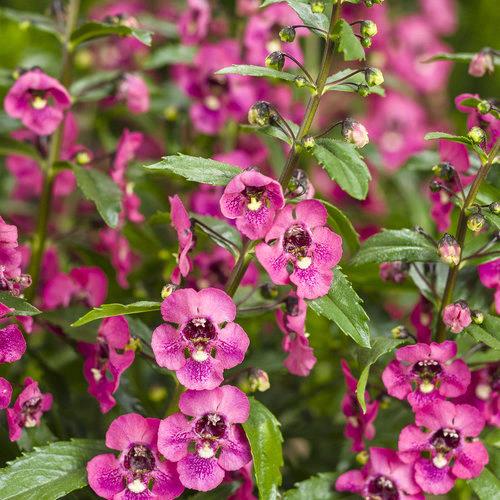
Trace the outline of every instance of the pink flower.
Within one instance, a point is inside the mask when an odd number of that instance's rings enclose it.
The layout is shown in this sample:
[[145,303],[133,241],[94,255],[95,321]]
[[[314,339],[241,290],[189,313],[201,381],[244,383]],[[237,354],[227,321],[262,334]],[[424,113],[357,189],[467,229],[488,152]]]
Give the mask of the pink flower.
[[[226,385],[209,391],[187,391],[180,396],[179,407],[181,412],[168,417],[160,423],[158,439],[158,449],[169,460],[176,462],[180,480],[185,487],[201,491],[208,491],[216,487],[223,481],[226,471],[233,471],[243,468],[251,459],[250,448],[246,437],[240,425],[248,419],[250,407],[248,400],[244,393],[235,387]],[[194,451],[190,451],[190,445],[194,446]]]
[[98,267],[89,267],[86,266],[82,267],[71,269],[70,276],[76,286],[76,293],[78,297],[85,300],[89,307],[98,307],[103,304],[106,298],[108,289],[108,281],[104,272]]
[[472,321],[470,308],[468,306],[464,301],[455,301],[457,302],[448,305],[444,308],[443,313],[443,321],[446,326],[450,328],[453,333],[460,333],[464,329],[470,325]]
[[433,305],[425,297],[421,296],[419,302],[417,302],[410,315],[410,320],[417,332],[417,341],[420,343],[430,343],[431,339],[431,330],[430,325],[432,324],[433,312]]
[[126,348],[131,338],[127,320],[122,316],[105,318],[100,326],[95,344],[85,343],[79,343],[79,349],[85,358],[83,369],[84,375],[89,385],[88,392],[99,401],[101,412],[106,413],[117,403],[112,396],[118,388],[122,373],[134,362],[135,352]]
[[277,212],[284,206],[285,202],[281,186],[278,182],[256,171],[249,170],[235,176],[227,185],[221,198],[220,205],[222,213],[225,217],[236,220],[236,226],[244,235],[253,240],[263,238],[272,225]]
[[4,409],[8,407],[10,403],[12,394],[12,387],[10,383],[5,378],[1,377],[0,378],[0,409]]
[[392,262],[387,262],[380,264],[379,269],[380,278],[384,281],[392,281],[398,284],[402,283],[408,275],[409,270],[409,266],[407,263],[399,261]]
[[494,72],[494,66],[492,54],[486,51],[482,51],[475,54],[470,63],[468,68],[468,72],[471,76],[478,77],[483,77],[486,73],[490,74]]
[[24,388],[17,398],[12,408],[6,410],[9,433],[9,437],[11,441],[15,441],[20,440],[23,428],[29,428],[40,425],[42,415],[51,409],[53,400],[51,393],[42,393],[39,388],[38,383],[29,377],[24,380]]
[[283,351],[288,353],[288,357],[284,360],[284,365],[290,373],[299,376],[308,376],[315,364],[317,360],[310,345],[305,332],[305,323],[307,308],[307,304],[303,299],[298,298],[293,291],[285,301],[285,310],[279,309],[276,312],[276,317],[279,328],[284,334],[282,345]]
[[457,16],[455,0],[440,0],[439,4],[432,0],[420,0],[421,7],[426,21],[430,23],[435,32],[444,35],[448,35],[454,32],[457,26]]
[[352,451],[357,452],[361,451],[365,449],[365,440],[372,440],[375,436],[375,431],[374,422],[377,416],[379,408],[379,401],[371,401],[369,394],[365,391],[366,412],[363,412],[358,402],[356,392],[358,382],[352,374],[346,361],[342,359],[341,364],[347,390],[342,400],[342,411],[346,419],[346,425],[344,431],[344,436],[352,441]]
[[169,198],[171,206],[171,224],[177,233],[179,243],[178,264],[172,273],[171,279],[173,283],[178,285],[181,281],[181,277],[187,277],[192,268],[192,264],[188,254],[195,244],[194,237],[191,227],[190,217],[178,195]]
[[[313,299],[328,293],[333,277],[332,269],[340,260],[342,253],[342,242],[341,237],[326,227],[327,212],[323,205],[317,200],[304,200],[295,205],[287,205],[277,216],[271,228],[266,236],[266,243],[260,243],[256,248],[256,254],[259,261],[269,274],[274,283],[283,285],[291,282],[297,286],[297,295],[302,298]],[[294,267],[290,276],[287,269],[289,263]],[[274,245],[268,244],[274,240]]]
[[[405,427],[400,434],[398,445],[401,459],[407,463],[415,463],[415,480],[422,490],[433,495],[444,494],[451,490],[457,478],[470,479],[479,476],[488,460],[488,453],[483,444],[476,439],[484,427],[484,419],[476,408],[469,405],[455,405],[448,401],[436,401],[431,405],[416,411],[415,424]],[[422,456],[422,452],[426,452],[427,456]]]
[[135,259],[127,239],[118,231],[110,228],[106,228],[98,232],[100,240],[98,247],[99,250],[104,252],[111,257],[111,262],[116,272],[118,284],[123,288],[127,288],[128,284],[127,277],[131,270]]
[[149,90],[143,78],[134,73],[126,73],[120,83],[118,89],[117,98],[121,100],[125,100],[127,107],[132,113],[139,114],[147,112],[150,106],[150,99]]
[[179,19],[178,24],[180,37],[183,43],[187,45],[193,45],[197,44],[207,36],[211,17],[211,10],[210,5],[207,0],[188,0],[187,5]]
[[251,461],[237,471],[226,473],[226,480],[231,481],[237,480],[241,483],[239,487],[227,500],[258,500],[253,494],[254,484],[252,470],[252,463]]
[[[0,363],[12,363],[21,359],[26,350],[26,343],[19,327],[13,323],[0,329]],[[13,310],[0,302],[0,322],[10,314]]]
[[438,400],[450,397],[456,397],[464,394],[470,382],[471,375],[466,363],[459,359],[451,360],[457,355],[457,346],[455,342],[446,341],[440,344],[433,342],[429,344],[419,343],[415,345],[404,346],[396,351],[396,360],[391,361],[382,374],[382,379],[387,390],[390,395],[402,400],[407,399],[414,411]]
[[490,262],[482,264],[477,267],[478,274],[481,282],[485,287],[495,289],[494,299],[495,303],[495,307],[497,314],[500,314],[500,259],[497,259]]
[[166,500],[170,500],[180,496],[184,489],[180,481],[174,464],[160,457],[157,446],[157,437],[160,420],[155,418],[145,418],[138,414],[130,413],[118,417],[110,425],[106,434],[106,447],[121,452],[117,458],[113,453],[99,455],[90,460],[87,465],[88,482],[93,491],[102,498],[111,499],[142,500],[148,498]]
[[[177,329],[166,323],[161,325],[154,330],[151,344],[158,364],[171,370],[175,370],[180,383],[189,389],[213,389],[222,383],[224,370],[236,366],[242,362],[249,345],[249,340],[243,329],[233,321],[236,315],[236,307],[232,299],[223,291],[213,288],[207,288],[197,292],[192,289],[181,289],[174,292],[163,301],[161,310],[164,321],[178,325]],[[184,357],[187,350],[188,358]],[[225,322],[225,327],[219,326]]]
[[369,138],[368,133],[364,125],[354,120],[350,119],[344,119],[342,126],[342,134],[345,140],[350,143],[354,144],[358,148],[362,148],[369,143]]
[[352,470],[340,475],[335,484],[336,490],[356,493],[365,498],[380,498],[386,500],[424,500],[424,496],[413,478],[413,465],[403,463],[395,451],[382,448],[370,448],[370,460],[362,470]]
[[64,119],[64,111],[71,106],[71,98],[66,89],[56,80],[37,68],[29,71],[21,75],[10,89],[4,101],[4,107],[7,114],[13,118],[21,119],[22,123],[29,129],[39,135],[51,135]]

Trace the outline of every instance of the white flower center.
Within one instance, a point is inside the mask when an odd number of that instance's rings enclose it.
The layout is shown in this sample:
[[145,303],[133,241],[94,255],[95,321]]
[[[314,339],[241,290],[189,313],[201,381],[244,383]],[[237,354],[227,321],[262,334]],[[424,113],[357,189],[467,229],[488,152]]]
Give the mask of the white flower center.
[[443,454],[439,453],[432,459],[433,463],[437,468],[441,469],[448,465],[448,461]]
[[427,381],[423,381],[420,385],[419,388],[422,393],[427,394],[433,391],[435,386],[430,382],[426,380]]
[[482,383],[484,384],[478,384],[478,385],[475,390],[475,393],[478,398],[484,401],[486,401],[490,398],[492,391],[492,389],[490,385],[486,384]]
[[135,479],[135,480],[127,485],[127,488],[132,492],[137,494],[141,493],[145,491],[147,487],[141,480],[137,479]]
[[308,268],[312,264],[312,260],[311,258],[306,256],[307,257],[302,257],[298,259],[297,264],[297,265],[299,268],[304,270]]
[[193,359],[198,362],[203,362],[207,360],[209,356],[209,355],[205,350],[201,349],[198,349],[191,354],[192,359]]
[[250,201],[247,205],[247,208],[251,211],[256,211],[260,209],[262,205],[262,201],[254,197],[251,197]]
[[91,372],[93,377],[96,382],[99,382],[102,378],[103,376],[100,370],[96,368],[91,368]]
[[35,96],[32,100],[31,104],[34,109],[39,110],[43,109],[45,108],[47,104],[47,100],[39,96]]
[[215,452],[212,447],[209,443],[205,443],[199,448],[198,449],[198,455],[202,458],[207,459],[212,458],[215,454]]
[[211,95],[207,97],[206,97],[204,101],[206,107],[210,110],[215,111],[219,109],[220,109],[220,100],[215,96]]
[[32,427],[36,426],[36,420],[30,416],[28,415],[26,418],[24,425],[24,427],[28,428],[32,428]]

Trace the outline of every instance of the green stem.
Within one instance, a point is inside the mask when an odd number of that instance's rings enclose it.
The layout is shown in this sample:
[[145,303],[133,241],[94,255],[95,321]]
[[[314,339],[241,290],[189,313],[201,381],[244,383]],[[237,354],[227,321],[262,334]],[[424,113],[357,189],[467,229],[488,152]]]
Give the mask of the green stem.
[[450,267],[437,320],[436,338],[437,342],[443,342],[446,337],[446,326],[442,320],[442,314],[445,307],[451,303],[459,272],[460,264],[463,260],[463,250],[467,228],[467,211],[473,204],[482,183],[486,178],[492,166],[499,149],[500,143],[497,142],[490,152],[480,168],[475,178],[461,210],[457,224],[457,230],[455,238],[461,250],[461,259],[457,266]]
[[[40,200],[39,211],[36,232],[33,239],[32,248],[32,257],[30,265],[30,272],[32,279],[32,285],[27,294],[28,299],[31,300],[35,297],[38,287],[42,260],[47,238],[47,231],[51,208],[54,180],[55,176],[54,165],[59,159],[62,141],[65,120],[63,120],[52,137],[48,157],[42,166],[43,180],[42,192]],[[70,0],[67,13],[66,27],[64,36],[62,60],[61,83],[67,88],[71,81],[72,59],[72,55],[70,47],[70,40],[71,34],[76,26],[80,4],[80,0]]]
[[[333,31],[335,26],[340,18],[342,2],[342,0],[338,0],[333,7],[327,39],[323,54],[322,62],[318,76],[315,83],[316,87],[316,93],[310,97],[307,106],[305,115],[297,136],[296,141],[289,153],[279,181],[281,185],[285,190],[292,176],[297,164],[302,148],[301,142],[308,134],[319,106],[321,98],[327,79],[329,75],[334,55],[334,48]],[[252,257],[250,251],[255,247],[255,242],[245,240],[241,250],[240,255],[233,269],[226,285],[226,291],[230,296],[234,295],[247,269]]]

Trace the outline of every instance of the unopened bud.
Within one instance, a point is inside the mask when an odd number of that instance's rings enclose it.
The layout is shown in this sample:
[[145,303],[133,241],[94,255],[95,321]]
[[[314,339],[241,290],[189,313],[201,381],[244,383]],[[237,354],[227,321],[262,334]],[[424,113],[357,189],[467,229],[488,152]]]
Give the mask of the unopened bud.
[[256,391],[263,392],[267,391],[270,387],[270,383],[268,374],[264,370],[258,369],[253,369],[250,373],[248,379],[250,392],[254,392]]
[[294,79],[294,84],[295,84],[297,88],[301,88],[305,87],[308,83],[307,79],[304,77],[300,75]]
[[360,41],[361,41],[361,45],[365,48],[370,48],[372,44],[372,40],[371,37],[362,37]]
[[449,162],[443,162],[436,165],[432,168],[432,171],[435,175],[448,182],[452,180],[455,174],[455,169]]
[[268,126],[271,120],[272,116],[272,107],[268,102],[264,101],[259,101],[254,104],[250,107],[248,114],[248,122],[253,125],[256,125],[262,127]]
[[447,233],[438,241],[438,252],[442,261],[450,265],[458,265],[460,261],[461,249],[457,241],[454,237]]
[[85,165],[89,163],[90,163],[90,156],[87,151],[83,151],[85,150],[79,152],[75,155],[75,159],[78,165]]
[[467,226],[471,231],[475,232],[480,231],[483,227],[486,221],[484,216],[481,213],[477,212],[468,216],[467,221]]
[[314,148],[316,144],[315,141],[314,137],[310,136],[306,136],[303,140],[303,145],[305,149],[310,150]]
[[383,0],[373,0],[373,3],[376,4],[380,5],[385,1]]
[[361,22],[360,29],[360,34],[364,37],[372,37],[376,35],[378,31],[377,24],[370,20],[366,20]]
[[369,8],[373,6],[373,0],[365,0],[365,6]]
[[395,327],[391,330],[391,334],[393,338],[398,339],[406,339],[410,336],[409,332],[405,326],[401,325]]
[[495,201],[490,204],[488,208],[494,214],[499,215],[500,213],[500,203],[499,201]]
[[366,465],[369,459],[369,453],[365,450],[363,450],[356,455],[356,461],[361,465]]
[[285,62],[285,57],[283,53],[279,51],[274,51],[267,56],[265,60],[265,66],[280,71],[282,70]]
[[483,323],[484,319],[484,314],[479,310],[472,310],[471,313],[471,317],[474,324],[480,325]]
[[163,287],[161,293],[161,298],[164,299],[165,299],[171,295],[177,288],[177,286],[173,284],[168,284]]
[[372,68],[367,68],[365,71],[365,79],[368,86],[374,86],[381,85],[384,81],[383,73],[377,68],[370,67]]
[[446,306],[443,311],[443,323],[454,333],[460,333],[463,329],[468,327],[472,321],[470,308],[464,300],[459,300]]
[[262,297],[266,299],[275,299],[278,297],[279,291],[278,287],[275,285],[270,283],[266,283],[260,287],[260,292]]
[[307,199],[311,197],[314,193],[314,189],[311,184],[305,171],[301,169],[295,169],[289,182],[287,188],[287,197],[295,199]]
[[483,50],[473,56],[468,68],[468,73],[472,76],[477,77],[481,77],[488,73],[494,73],[494,62],[492,54],[487,50]]
[[288,43],[293,42],[296,36],[296,31],[294,30],[296,29],[291,26],[285,26],[285,27],[281,29],[279,33],[279,37],[282,42]]
[[442,187],[441,183],[440,182],[436,180],[432,180],[429,184],[429,188],[431,192],[435,193],[440,191]]
[[325,5],[323,1],[319,0],[312,0],[310,4],[311,5],[311,9],[313,13],[323,13],[325,9]]
[[365,97],[369,95],[370,93],[370,91],[368,86],[364,84],[360,84],[357,89],[357,93],[362,97]]
[[482,114],[486,114],[491,110],[491,106],[492,107],[490,102],[486,100],[483,100],[479,102],[476,107],[477,111]]
[[345,140],[350,143],[355,145],[357,148],[361,148],[369,143],[369,138],[368,133],[365,127],[360,123],[350,118],[346,118],[342,123],[342,135]]
[[486,134],[482,128],[476,126],[472,128],[471,128],[468,133],[467,135],[471,141],[475,143],[476,144],[480,144],[484,142],[486,138]]

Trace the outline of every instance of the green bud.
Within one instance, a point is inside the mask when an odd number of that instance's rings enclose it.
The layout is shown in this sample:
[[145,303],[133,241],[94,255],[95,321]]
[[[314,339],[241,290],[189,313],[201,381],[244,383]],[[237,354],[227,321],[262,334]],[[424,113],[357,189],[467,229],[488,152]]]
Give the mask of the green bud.
[[369,458],[369,453],[365,450],[363,450],[356,455],[356,460],[360,465],[364,465],[368,462]]
[[378,31],[377,24],[370,20],[366,20],[361,22],[360,29],[360,34],[364,37],[372,37],[376,35]]
[[472,320],[475,324],[480,325],[483,323],[484,319],[484,314],[479,310],[471,310],[471,316]]
[[87,151],[84,150],[79,152],[75,155],[75,159],[78,165],[85,165],[91,162],[90,156]]
[[273,284],[269,283],[268,283],[261,286],[260,289],[261,296],[266,299],[275,299],[277,298],[279,294],[279,290],[277,286]]
[[436,180],[432,180],[429,185],[429,188],[431,192],[435,193],[440,191],[442,187],[441,183],[438,183],[440,182]]
[[372,44],[372,39],[369,37],[365,37],[361,38],[361,43],[364,48],[370,48]]
[[282,70],[285,62],[285,57],[283,53],[279,51],[274,51],[267,56],[265,60],[265,66],[280,71]]
[[467,136],[476,144],[480,144],[485,141],[486,137],[486,132],[485,134],[484,130],[479,127],[475,126],[476,127],[471,128],[468,133]]
[[294,41],[296,34],[295,28],[291,26],[285,26],[285,27],[281,29],[279,33],[279,37],[282,42],[289,43]]
[[166,299],[168,297],[176,290],[177,286],[173,284],[168,284],[163,287],[161,293],[161,297],[162,299]]
[[482,114],[486,114],[491,110],[491,106],[492,107],[490,102],[486,100],[483,100],[477,104],[477,111]]
[[494,201],[496,202],[492,202],[489,206],[489,209],[493,214],[498,215],[500,214],[500,202],[498,201]]
[[369,95],[370,93],[369,87],[368,86],[364,84],[360,84],[358,87],[357,92],[361,97],[365,97]]
[[450,163],[446,162],[442,162],[442,163],[436,165],[432,168],[432,172],[437,176],[442,179],[448,182],[452,180],[455,174],[455,171],[453,167]]
[[303,144],[306,150],[310,150],[315,147],[315,141],[314,137],[310,136],[308,136],[303,139]]
[[383,73],[377,68],[367,68],[365,71],[365,79],[368,86],[374,86],[381,85],[384,81]]
[[252,125],[258,125],[256,126],[264,127],[269,125],[272,117],[272,110],[271,106],[268,102],[264,101],[258,101],[249,109],[248,116],[248,122]]
[[373,0],[373,3],[376,4],[380,5],[385,1],[383,0]]
[[399,325],[392,329],[391,332],[392,337],[396,339],[405,339],[409,337],[410,336],[408,331],[406,327],[402,325]]
[[373,0],[365,0],[365,6],[369,8],[373,6]]
[[477,212],[478,213],[471,214],[467,219],[467,226],[471,231],[475,232],[480,231],[483,227],[486,221],[484,216],[481,213]]
[[319,0],[312,0],[310,6],[311,4],[311,9],[313,13],[323,13],[325,9],[325,5],[323,1]]
[[302,88],[306,86],[307,86],[308,82],[306,78],[300,75],[295,78],[294,83],[295,84],[297,88]]

